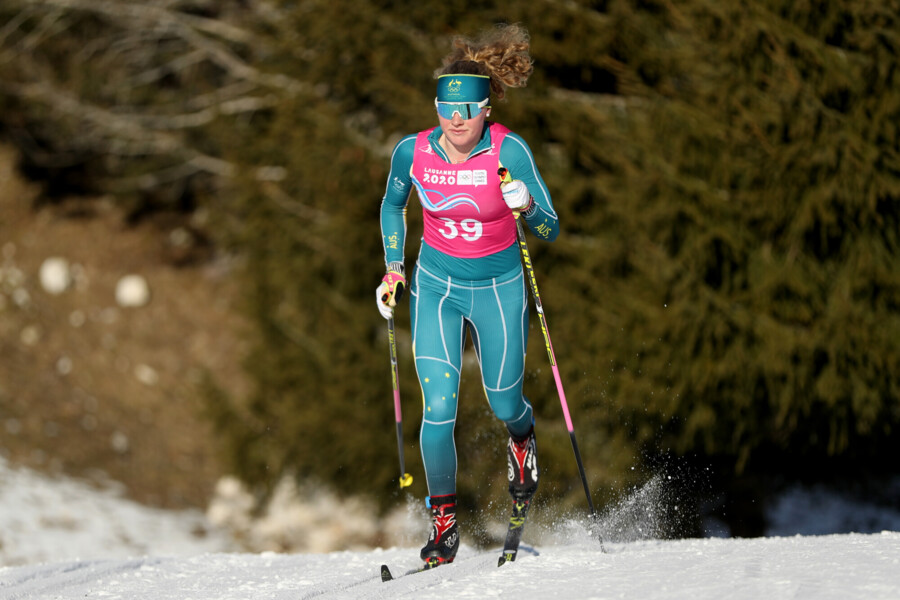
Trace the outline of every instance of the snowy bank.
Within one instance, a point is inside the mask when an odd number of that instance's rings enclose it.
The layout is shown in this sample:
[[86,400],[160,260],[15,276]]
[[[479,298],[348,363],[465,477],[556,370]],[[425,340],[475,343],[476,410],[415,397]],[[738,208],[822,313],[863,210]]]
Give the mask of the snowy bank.
[[68,560],[74,558],[119,558],[132,555],[193,555],[203,553],[235,550],[229,536],[210,527],[201,511],[168,511],[147,507],[123,498],[120,490],[111,484],[101,488],[70,478],[48,476],[29,469],[13,469],[0,457],[0,565],[11,565]]

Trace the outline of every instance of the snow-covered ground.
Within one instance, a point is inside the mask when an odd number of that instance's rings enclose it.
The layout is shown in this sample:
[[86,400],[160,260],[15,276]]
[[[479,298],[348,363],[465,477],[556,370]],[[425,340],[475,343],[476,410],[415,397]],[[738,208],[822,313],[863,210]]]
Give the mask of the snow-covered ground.
[[[18,600],[95,598],[114,599],[193,600],[337,598],[524,598],[743,599],[900,599],[900,512],[852,505],[847,499],[797,488],[774,506],[773,537],[750,539],[711,538],[665,541],[653,540],[652,505],[656,492],[652,482],[604,516],[605,553],[577,517],[528,530],[517,562],[497,568],[498,549],[481,550],[464,544],[455,563],[431,572],[408,575],[387,583],[380,582],[379,567],[384,562],[398,575],[418,565],[416,544],[377,549],[308,553],[242,552],[225,533],[213,527],[202,512],[170,512],[148,509],[123,499],[115,489],[99,490],[80,482],[51,478],[23,469],[10,469],[0,458],[0,565],[0,595],[0,599]],[[818,529],[873,531],[814,536]],[[777,536],[792,530],[806,535]]]
[[894,600],[900,597],[900,533],[850,534],[815,537],[763,538],[738,540],[712,538],[675,541],[646,541],[610,545],[606,554],[583,532],[555,545],[524,549],[517,561],[497,568],[497,553],[462,548],[455,564],[381,583],[378,571],[380,563],[388,563],[397,573],[414,566],[416,558],[409,549],[398,549],[320,554],[202,554],[186,557],[157,556],[127,559],[87,560],[0,569],[0,598],[14,599],[200,600],[296,600],[315,597],[342,598],[559,598],[569,600],[594,598],[657,599],[837,599]]
[[124,499],[120,491],[113,485],[101,488],[73,479],[51,477],[25,468],[13,469],[0,457],[0,565],[11,565],[96,558],[116,558],[146,555],[192,555],[210,552],[227,551],[235,547],[228,536],[209,527],[205,515],[199,511],[167,511],[149,508]]

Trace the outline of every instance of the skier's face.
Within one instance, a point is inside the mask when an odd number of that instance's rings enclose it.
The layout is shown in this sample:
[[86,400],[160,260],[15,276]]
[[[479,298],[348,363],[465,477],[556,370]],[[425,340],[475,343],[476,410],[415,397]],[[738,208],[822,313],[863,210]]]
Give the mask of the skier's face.
[[438,113],[439,124],[446,140],[454,146],[460,153],[467,154],[473,149],[481,137],[485,121],[490,111],[490,107],[485,107],[476,115],[468,119],[464,119],[459,112],[455,112],[450,120]]

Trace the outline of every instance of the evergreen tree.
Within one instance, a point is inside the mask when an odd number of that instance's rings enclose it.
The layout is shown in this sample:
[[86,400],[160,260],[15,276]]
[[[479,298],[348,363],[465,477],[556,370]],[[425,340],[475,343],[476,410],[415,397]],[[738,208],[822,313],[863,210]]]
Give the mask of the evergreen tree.
[[[570,154],[574,167],[584,164],[595,184],[569,190],[569,197],[556,196],[568,231],[552,249],[551,289],[568,291],[566,318],[596,324],[595,336],[566,336],[575,356],[594,356],[608,372],[601,401],[621,409],[616,419],[595,408],[610,440],[622,435],[622,426],[643,455],[700,455],[745,494],[741,479],[758,483],[761,474],[822,476],[839,465],[855,470],[874,466],[872,459],[896,449],[898,297],[897,110],[896,52],[897,6],[860,2],[831,3],[825,12],[788,3],[696,3],[634,7],[618,4],[610,8],[608,57],[619,89],[625,91],[619,117],[597,97],[585,101],[581,131],[598,132],[585,155]],[[564,147],[584,152],[583,134],[575,131]],[[571,236],[576,221],[585,237]]]

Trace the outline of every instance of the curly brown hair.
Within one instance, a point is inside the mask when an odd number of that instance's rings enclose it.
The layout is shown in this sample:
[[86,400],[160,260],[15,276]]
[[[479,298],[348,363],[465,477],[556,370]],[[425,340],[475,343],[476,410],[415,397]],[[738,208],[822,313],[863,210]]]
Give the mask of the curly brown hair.
[[491,89],[497,100],[503,100],[508,87],[524,87],[533,70],[533,62],[529,54],[530,36],[523,26],[516,24],[501,24],[492,29],[484,31],[474,40],[459,35],[453,40],[451,52],[441,61],[443,66],[435,71],[435,77],[451,74],[472,74],[489,76]]

